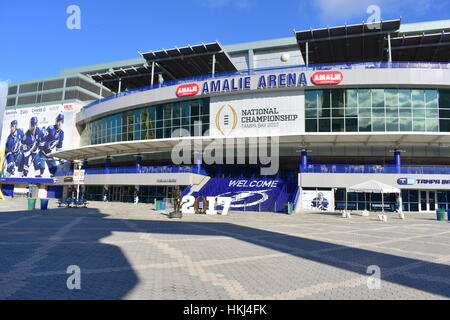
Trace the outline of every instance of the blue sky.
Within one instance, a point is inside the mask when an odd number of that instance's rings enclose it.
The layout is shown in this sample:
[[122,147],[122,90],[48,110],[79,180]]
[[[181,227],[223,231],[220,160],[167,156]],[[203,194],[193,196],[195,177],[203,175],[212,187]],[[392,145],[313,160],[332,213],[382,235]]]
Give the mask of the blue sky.
[[[375,4],[381,8],[381,18],[385,20],[402,17],[403,23],[450,19],[450,0],[286,0],[282,1],[250,0],[125,0],[42,0],[38,1],[4,0],[0,3],[0,15],[1,45],[0,56],[0,81],[20,81],[58,75],[61,69],[118,60],[138,57],[138,51],[156,50],[218,40],[223,44],[227,44],[291,36],[294,29],[299,30],[313,28],[365,22],[369,16],[366,12],[367,6]],[[70,30],[65,26],[68,15],[65,11],[69,5],[78,5],[81,10],[81,30]]]

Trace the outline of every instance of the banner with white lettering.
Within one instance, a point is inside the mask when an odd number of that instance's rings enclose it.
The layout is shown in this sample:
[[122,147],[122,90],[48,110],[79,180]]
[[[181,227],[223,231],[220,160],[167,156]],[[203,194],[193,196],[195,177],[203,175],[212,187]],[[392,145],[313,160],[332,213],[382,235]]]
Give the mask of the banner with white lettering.
[[288,92],[267,92],[256,94],[248,94],[236,96],[220,97],[212,97],[210,104],[210,135],[215,138],[234,137],[269,136],[275,135],[292,134],[304,132],[304,95],[303,91],[290,91]]
[[289,183],[281,179],[259,178],[261,179],[243,178],[211,178],[208,182],[200,191],[193,194],[194,197],[202,196],[207,197],[228,197],[232,199],[230,209],[234,211],[255,211],[268,212],[283,211],[286,204],[292,192],[295,188],[295,184],[291,187]]

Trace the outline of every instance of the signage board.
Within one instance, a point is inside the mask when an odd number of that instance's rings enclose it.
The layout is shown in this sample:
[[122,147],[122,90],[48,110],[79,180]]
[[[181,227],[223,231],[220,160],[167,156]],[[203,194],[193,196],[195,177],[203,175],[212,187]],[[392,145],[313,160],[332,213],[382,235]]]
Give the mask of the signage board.
[[78,170],[79,169],[75,170],[74,169],[73,182],[79,184],[83,184],[85,180],[85,170],[82,169]]
[[178,86],[176,92],[177,96],[180,97],[192,96],[197,95],[200,89],[199,85],[194,83],[192,84],[187,84]]
[[238,97],[213,97],[210,101],[210,136],[215,138],[228,137],[272,136],[276,135],[300,133],[304,130],[303,112],[304,108],[304,96],[303,92],[285,91],[287,92],[269,92],[261,93],[257,95],[253,94],[241,95]]
[[343,75],[342,72],[338,71],[322,71],[314,73],[311,79],[312,83],[313,83],[317,85],[335,85],[341,83],[343,79]]

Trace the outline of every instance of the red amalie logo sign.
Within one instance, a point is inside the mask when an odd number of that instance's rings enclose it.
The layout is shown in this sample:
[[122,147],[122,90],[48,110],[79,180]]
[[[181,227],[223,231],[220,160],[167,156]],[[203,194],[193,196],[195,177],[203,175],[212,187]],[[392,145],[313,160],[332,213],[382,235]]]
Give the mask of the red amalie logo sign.
[[317,72],[313,74],[312,78],[312,82],[317,85],[333,85],[341,83],[343,79],[343,74],[339,71],[320,71],[322,72]]
[[177,88],[176,93],[177,96],[180,97],[190,96],[197,95],[198,91],[199,93],[200,88],[198,84],[184,84],[186,85],[181,85]]

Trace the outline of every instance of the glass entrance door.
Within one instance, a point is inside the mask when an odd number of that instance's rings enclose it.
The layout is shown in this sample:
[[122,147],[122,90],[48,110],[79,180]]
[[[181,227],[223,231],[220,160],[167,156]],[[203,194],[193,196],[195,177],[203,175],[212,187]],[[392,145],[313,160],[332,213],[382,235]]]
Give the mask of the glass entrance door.
[[121,200],[121,187],[119,186],[113,186],[112,188],[111,201],[116,202],[120,202]]
[[436,209],[436,192],[434,191],[428,191],[428,205],[429,203],[428,211],[435,211]]
[[436,191],[420,191],[420,211],[435,211],[436,209]]

